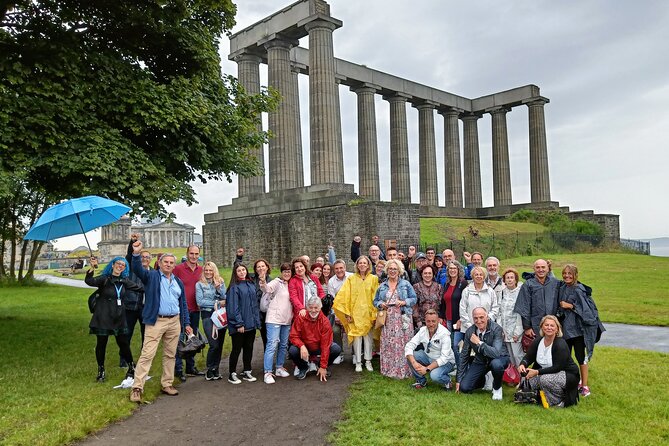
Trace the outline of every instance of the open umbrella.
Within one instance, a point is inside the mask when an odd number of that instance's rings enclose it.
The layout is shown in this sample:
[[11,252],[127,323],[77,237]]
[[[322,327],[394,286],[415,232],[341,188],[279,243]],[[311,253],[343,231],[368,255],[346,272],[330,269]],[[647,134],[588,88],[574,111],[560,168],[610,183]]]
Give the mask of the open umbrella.
[[114,222],[118,220],[132,208],[112,200],[96,196],[86,196],[65,201],[51,207],[44,212],[24,237],[25,239],[46,241],[77,234],[83,234],[92,257],[92,251],[85,233],[89,231]]

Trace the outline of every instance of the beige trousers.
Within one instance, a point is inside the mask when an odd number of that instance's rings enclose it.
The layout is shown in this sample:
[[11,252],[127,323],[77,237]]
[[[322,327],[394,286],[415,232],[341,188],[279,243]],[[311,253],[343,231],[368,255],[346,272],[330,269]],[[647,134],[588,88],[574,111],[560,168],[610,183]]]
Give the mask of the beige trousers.
[[171,318],[157,318],[155,325],[146,325],[144,342],[141,354],[136,366],[133,388],[143,390],[144,384],[161,339],[163,343],[163,371],[161,379],[161,386],[165,388],[173,385],[175,361],[175,355],[181,330],[180,318],[178,315]]

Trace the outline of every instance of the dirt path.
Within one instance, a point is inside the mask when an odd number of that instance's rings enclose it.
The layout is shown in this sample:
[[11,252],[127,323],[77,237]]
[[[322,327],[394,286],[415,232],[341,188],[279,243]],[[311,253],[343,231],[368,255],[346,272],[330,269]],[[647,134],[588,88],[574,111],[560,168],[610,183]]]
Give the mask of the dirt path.
[[[326,384],[319,382],[314,373],[310,373],[304,381],[293,378],[277,378],[277,384],[269,385],[262,383],[262,342],[257,338],[254,350],[253,370],[258,382],[233,385],[227,382],[227,357],[222,361],[221,372],[225,372],[225,379],[216,381],[205,381],[203,377],[190,378],[178,387],[180,394],[175,397],[161,396],[151,405],[143,405],[128,419],[111,425],[83,441],[81,445],[174,445],[178,444],[261,445],[271,444],[282,445],[326,445],[326,435],[331,431],[332,423],[340,417],[342,405],[348,397],[348,386],[357,377],[347,356],[346,363],[332,366],[332,375]],[[292,363],[288,361],[286,367],[292,372]]]

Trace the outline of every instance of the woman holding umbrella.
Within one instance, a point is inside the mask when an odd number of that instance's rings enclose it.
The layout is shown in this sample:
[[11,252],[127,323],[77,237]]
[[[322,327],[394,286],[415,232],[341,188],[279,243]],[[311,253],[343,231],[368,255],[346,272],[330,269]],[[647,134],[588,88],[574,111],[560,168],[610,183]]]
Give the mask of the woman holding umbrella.
[[104,363],[108,338],[111,334],[116,337],[116,342],[119,347],[121,357],[127,362],[128,366],[126,377],[133,377],[135,365],[130,348],[129,335],[125,314],[124,302],[126,291],[142,291],[142,287],[128,278],[129,272],[126,260],[119,256],[113,259],[97,277],[93,277],[94,271],[98,264],[97,257],[91,257],[89,269],[86,274],[85,283],[90,286],[98,288],[92,317],[89,326],[89,334],[97,335],[97,342],[95,351],[98,367],[97,382],[105,382],[105,370]]

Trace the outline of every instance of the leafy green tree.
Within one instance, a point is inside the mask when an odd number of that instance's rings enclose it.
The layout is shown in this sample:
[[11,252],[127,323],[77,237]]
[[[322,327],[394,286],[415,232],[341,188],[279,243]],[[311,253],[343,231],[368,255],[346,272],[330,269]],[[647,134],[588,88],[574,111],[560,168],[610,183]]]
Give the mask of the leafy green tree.
[[229,179],[232,174],[258,175],[258,163],[249,150],[266,142],[267,134],[256,129],[260,114],[272,107],[277,97],[266,92],[253,96],[246,95],[235,79],[220,74],[219,37],[234,25],[235,5],[229,0],[107,0],[21,0],[0,3],[0,174],[11,177],[20,175],[31,189],[39,189],[59,198],[96,194],[125,202],[138,213],[166,216],[165,205],[181,200],[193,204],[196,195],[189,183],[194,180]]

